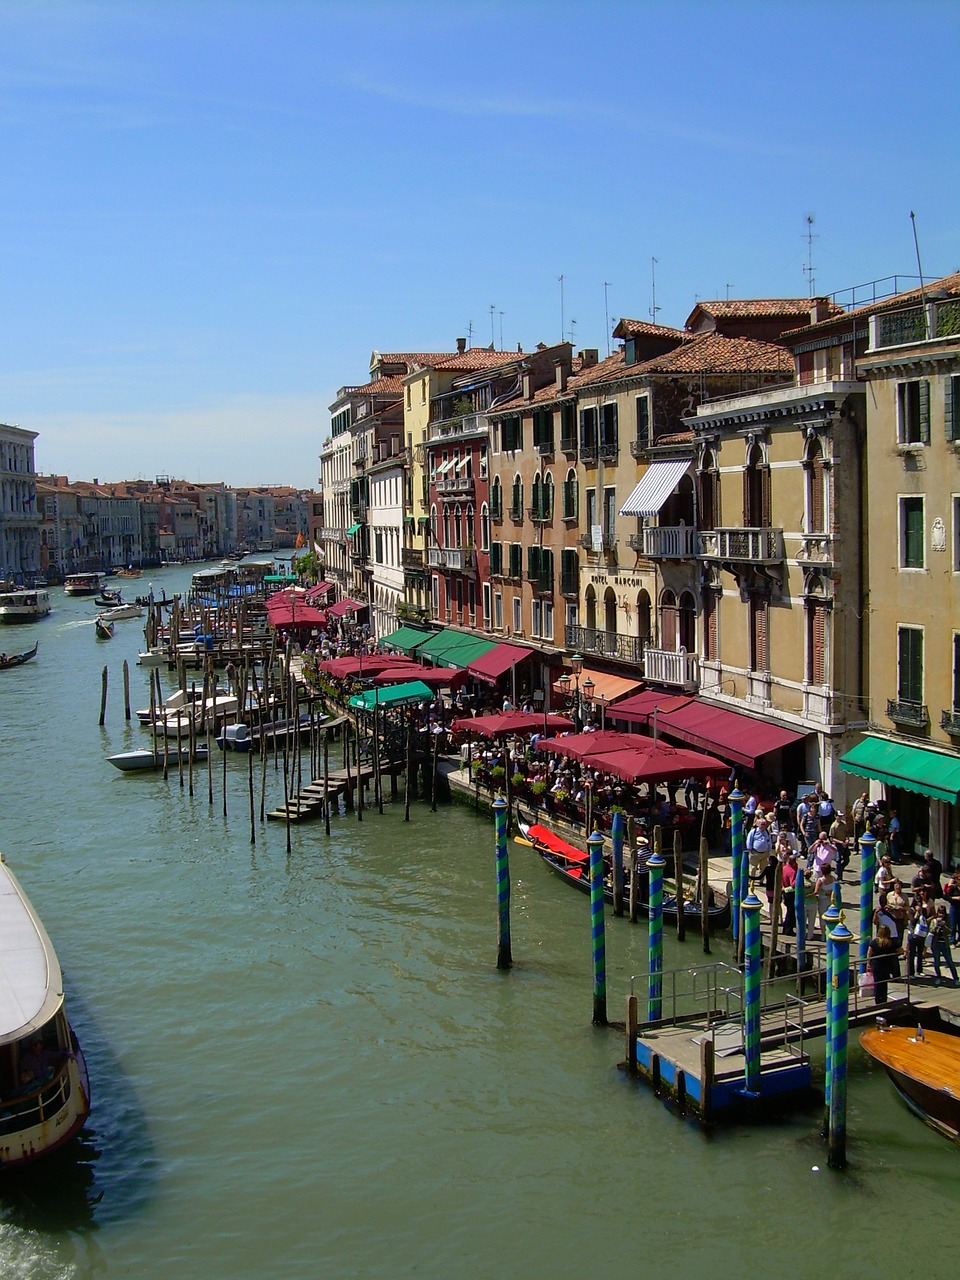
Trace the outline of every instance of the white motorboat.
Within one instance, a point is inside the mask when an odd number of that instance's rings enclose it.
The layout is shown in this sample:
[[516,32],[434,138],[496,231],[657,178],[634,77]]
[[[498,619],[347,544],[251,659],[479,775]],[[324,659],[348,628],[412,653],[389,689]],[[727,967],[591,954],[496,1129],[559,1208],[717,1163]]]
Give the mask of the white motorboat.
[[113,622],[140,618],[144,615],[142,606],[134,603],[116,605],[102,610],[99,616],[106,622]]
[[31,1162],[63,1145],[80,1131],[90,1111],[90,1083],[80,1046],[66,1018],[61,971],[51,941],[14,875],[0,856],[0,1169]]
[[202,736],[208,727],[215,732],[223,725],[237,717],[239,709],[239,699],[233,695],[219,695],[200,702],[189,703],[179,710],[161,712],[149,726],[155,735],[178,738],[189,737],[192,721],[194,733]]
[[138,663],[141,667],[148,668],[159,668],[167,662],[167,652],[165,648],[157,646],[141,652],[138,655]]
[[[182,710],[187,707],[194,698],[193,691],[178,689],[166,699],[160,707],[138,709],[136,713],[138,720],[145,726],[151,724],[154,718],[162,719],[164,713],[171,714]],[[196,700],[202,696],[202,690],[196,690]]]
[[[189,747],[162,747],[155,751],[145,748],[115,754],[108,757],[109,763],[122,772],[138,772],[162,769],[166,761],[168,769],[177,769],[181,758],[186,766],[189,762],[190,756]],[[198,743],[195,748],[193,758],[195,762],[206,760],[208,755],[205,743]]]
[[46,589],[29,588],[0,592],[0,623],[19,623],[32,622],[48,615],[51,609],[49,593]]

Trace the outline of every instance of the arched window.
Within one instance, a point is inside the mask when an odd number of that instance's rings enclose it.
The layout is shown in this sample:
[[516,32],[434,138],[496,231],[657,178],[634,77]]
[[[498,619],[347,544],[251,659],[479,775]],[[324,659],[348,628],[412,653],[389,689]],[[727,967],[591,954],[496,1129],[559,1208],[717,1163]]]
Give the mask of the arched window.
[[552,521],[554,512],[554,481],[551,473],[547,472],[544,478],[543,493],[543,519],[547,521]]
[[661,595],[660,602],[660,648],[666,651],[673,652],[677,650],[678,638],[678,609],[675,594],[669,590],[664,590]]
[[607,587],[604,593],[604,631],[608,633],[616,634],[617,630],[617,599],[616,594],[612,587]]
[[591,585],[588,586],[585,594],[586,626],[588,630],[596,630],[597,622],[597,604],[595,588]]
[[806,641],[806,679],[810,684],[819,686],[828,683],[827,664],[827,650],[829,635],[829,622],[830,606],[824,582],[819,574],[812,574],[805,587]]
[[543,489],[541,476],[538,472],[534,477],[531,489],[531,517],[534,519],[542,519],[543,509]]
[[638,592],[637,600],[638,638],[649,642],[651,634],[651,599],[646,589],[642,589]]
[[749,447],[744,471],[743,522],[745,528],[768,528],[771,524],[770,468],[764,461],[762,449],[757,443]]
[[492,485],[490,499],[491,503],[490,510],[491,518],[496,522],[500,522],[503,517],[503,491],[500,477],[496,475]]
[[443,513],[443,546],[446,548],[452,546],[451,537],[451,513],[449,507],[445,507]]
[[512,488],[511,509],[511,518],[516,522],[522,522],[523,516],[523,482],[519,473],[515,475]]
[[699,485],[699,529],[704,530],[712,530],[720,526],[720,479],[716,455],[711,449],[706,449],[703,454],[698,475]]
[[688,653],[696,653],[696,606],[694,598],[690,592],[685,591],[680,595],[678,613],[678,630],[679,646]]
[[434,545],[439,545],[439,537],[438,514],[435,503],[431,508],[430,521],[430,526],[431,540]]
[[562,507],[562,519],[567,520],[577,520],[579,516],[579,488],[575,469],[569,468],[563,484]]
[[[454,540],[453,545],[457,548],[463,547],[463,535],[462,512],[460,505],[456,504],[453,517],[453,526]],[[451,545],[448,539],[447,546]]]
[[482,551],[488,551],[490,544],[490,513],[488,505],[484,503],[481,508],[480,523],[480,547]]

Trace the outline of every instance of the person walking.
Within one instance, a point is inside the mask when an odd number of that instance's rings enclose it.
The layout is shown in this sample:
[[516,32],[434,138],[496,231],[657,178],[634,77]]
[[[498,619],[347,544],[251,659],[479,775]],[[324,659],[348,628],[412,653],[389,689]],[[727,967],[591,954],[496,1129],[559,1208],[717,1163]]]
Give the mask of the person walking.
[[935,985],[939,986],[941,982],[941,961],[949,968],[954,986],[958,985],[957,969],[950,950],[949,929],[946,906],[942,903],[936,907],[936,913],[930,925],[928,939],[935,972]]

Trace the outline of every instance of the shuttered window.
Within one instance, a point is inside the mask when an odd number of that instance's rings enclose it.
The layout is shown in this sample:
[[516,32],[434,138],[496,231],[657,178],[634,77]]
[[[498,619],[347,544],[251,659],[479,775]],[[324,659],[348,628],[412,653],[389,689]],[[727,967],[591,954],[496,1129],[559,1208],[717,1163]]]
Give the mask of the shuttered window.
[[949,443],[960,439],[960,376],[953,376],[945,379],[945,397],[944,412],[945,434],[946,439]]
[[767,672],[769,668],[768,623],[768,603],[766,599],[752,597],[749,605],[750,625],[750,670],[758,672]]
[[717,661],[719,656],[718,633],[719,593],[711,590],[706,590],[703,597],[703,649],[705,661]]
[[899,504],[900,544],[900,567],[907,569],[924,569],[924,501],[922,497],[900,497]]
[[498,542],[493,542],[490,546],[490,571],[492,576],[498,576],[502,574],[503,566],[503,550],[502,543]]
[[807,639],[807,679],[809,683],[820,686],[826,683],[825,667],[827,611],[826,605],[821,601],[808,601],[807,608],[808,634]]
[[928,381],[917,379],[899,383],[897,387],[898,443],[902,445],[917,444],[930,444],[930,398]]
[[923,629],[914,627],[898,627],[898,701],[921,704],[923,700]]

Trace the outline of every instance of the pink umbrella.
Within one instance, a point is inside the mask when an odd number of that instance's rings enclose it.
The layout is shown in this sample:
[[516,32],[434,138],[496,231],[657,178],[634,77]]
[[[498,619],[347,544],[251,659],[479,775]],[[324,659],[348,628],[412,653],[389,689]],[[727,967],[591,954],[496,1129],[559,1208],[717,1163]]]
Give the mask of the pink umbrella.
[[547,730],[560,731],[573,728],[573,722],[565,717],[550,713],[537,713],[527,714],[514,712],[459,719],[454,721],[451,727],[454,732],[475,733],[488,738],[496,738],[513,734],[524,736]]

